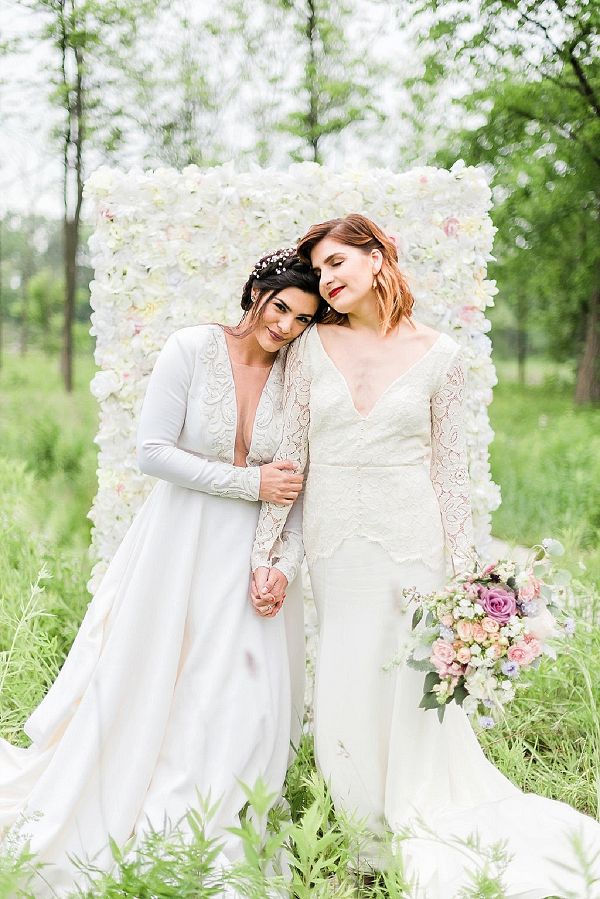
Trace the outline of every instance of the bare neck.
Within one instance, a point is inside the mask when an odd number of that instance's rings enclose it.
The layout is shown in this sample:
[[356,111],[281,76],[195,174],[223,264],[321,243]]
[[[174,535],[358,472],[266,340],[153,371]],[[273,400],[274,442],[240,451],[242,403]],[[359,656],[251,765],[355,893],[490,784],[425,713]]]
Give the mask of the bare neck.
[[239,325],[225,332],[226,339],[230,355],[232,361],[244,365],[260,367],[268,367],[272,365],[276,357],[277,353],[271,353],[263,349],[256,337],[254,332],[245,335]]

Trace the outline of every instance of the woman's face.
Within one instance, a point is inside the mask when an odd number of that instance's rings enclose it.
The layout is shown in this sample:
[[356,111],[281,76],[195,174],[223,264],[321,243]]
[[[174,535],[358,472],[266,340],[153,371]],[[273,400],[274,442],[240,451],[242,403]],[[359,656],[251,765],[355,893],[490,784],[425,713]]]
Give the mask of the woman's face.
[[366,252],[358,248],[344,244],[330,237],[326,237],[314,246],[311,255],[311,262],[314,272],[320,277],[320,292],[323,297],[336,312],[344,314],[352,311],[367,299],[372,297],[373,278],[381,268],[382,254],[376,250]]
[[[259,344],[267,352],[274,353],[296,338],[308,327],[317,311],[319,303],[319,297],[294,287],[288,287],[279,291],[273,297],[263,299],[264,306],[262,314],[254,333]],[[261,303],[260,297],[256,302]]]

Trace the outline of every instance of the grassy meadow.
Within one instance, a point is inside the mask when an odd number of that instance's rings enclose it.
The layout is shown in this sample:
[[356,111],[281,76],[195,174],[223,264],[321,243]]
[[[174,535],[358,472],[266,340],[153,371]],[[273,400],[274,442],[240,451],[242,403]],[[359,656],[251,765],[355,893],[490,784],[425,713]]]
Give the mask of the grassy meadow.
[[[570,386],[564,379],[540,377],[535,384],[520,388],[501,364],[500,380],[490,412],[496,438],[491,448],[493,475],[503,488],[503,504],[494,516],[494,535],[510,542],[529,544],[548,536],[559,538],[567,548],[566,563],[575,578],[577,632],[556,664],[544,662],[535,673],[532,687],[513,702],[504,725],[481,736],[487,754],[519,787],[568,802],[591,815],[598,816],[600,785],[600,577],[600,409],[573,407]],[[33,352],[25,358],[5,354],[0,375],[0,733],[13,742],[27,745],[20,726],[53,680],[74,637],[88,601],[86,582],[89,573],[87,513],[95,490],[95,403],[87,388],[94,366],[87,356],[77,359],[77,388],[71,397],[62,392],[55,362]],[[292,820],[271,813],[275,836],[263,843],[249,815],[241,828],[247,849],[247,865],[225,876],[211,869],[215,848],[204,834],[205,810],[191,816],[196,839],[190,846],[173,834],[156,834],[137,853],[120,855],[119,878],[99,874],[86,895],[104,897],[219,897],[227,879],[244,895],[259,897],[276,894],[303,897],[364,897],[400,899],[411,894],[398,855],[383,874],[368,878],[353,873],[362,838],[358,824],[335,817],[324,786],[314,772],[310,736],[306,736],[288,777],[287,794]],[[483,857],[467,896],[482,899],[501,899],[502,852]],[[31,896],[26,877],[35,862],[25,855],[0,859],[0,896]],[[275,876],[279,845],[285,843],[291,851],[291,887]],[[582,886],[578,899],[596,894],[581,858]],[[266,801],[259,788],[251,798],[256,815],[265,814]]]

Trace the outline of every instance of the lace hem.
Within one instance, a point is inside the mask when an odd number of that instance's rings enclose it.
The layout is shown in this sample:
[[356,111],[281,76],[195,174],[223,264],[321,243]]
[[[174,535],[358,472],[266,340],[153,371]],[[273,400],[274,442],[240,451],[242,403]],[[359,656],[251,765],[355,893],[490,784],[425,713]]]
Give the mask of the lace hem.
[[400,552],[396,550],[394,545],[387,541],[379,535],[374,535],[362,532],[357,532],[350,534],[345,534],[335,541],[330,542],[325,545],[321,543],[318,549],[312,549],[306,548],[306,554],[309,567],[320,560],[332,558],[346,540],[357,538],[380,546],[395,564],[402,564],[410,562],[420,562],[430,570],[435,571],[445,572],[445,555],[444,548],[440,547],[438,552],[429,548],[409,553]]

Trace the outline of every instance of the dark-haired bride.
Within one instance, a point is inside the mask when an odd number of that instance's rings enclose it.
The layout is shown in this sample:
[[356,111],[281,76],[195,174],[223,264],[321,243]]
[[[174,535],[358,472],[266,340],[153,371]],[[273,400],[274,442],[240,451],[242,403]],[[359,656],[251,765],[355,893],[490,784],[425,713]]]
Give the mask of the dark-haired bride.
[[[443,587],[451,570],[458,573],[471,565],[472,528],[462,404],[465,382],[461,348],[449,335],[437,333],[412,318],[413,299],[401,271],[394,243],[376,224],[359,214],[313,226],[298,245],[298,252],[320,276],[321,295],[327,298],[333,311],[292,346],[287,358],[284,439],[276,457],[296,459],[303,471],[308,459],[304,500],[304,543],[319,620],[319,640],[314,703],[315,755],[338,808],[367,820],[373,831],[400,833],[410,825],[420,835],[401,844],[410,874],[420,882],[413,895],[429,899],[477,895],[469,874],[477,865],[477,854],[456,840],[477,836],[485,846],[505,842],[509,859],[502,881],[507,899],[593,895],[570,867],[577,863],[569,837],[577,836],[600,868],[600,825],[563,803],[522,793],[486,759],[463,710],[452,704],[441,725],[436,715],[419,708],[424,675],[405,666],[386,668],[410,633],[411,618],[401,591],[410,586],[426,593]],[[257,608],[280,606],[285,577],[268,559],[289,510],[271,501],[261,510],[253,556],[259,593],[253,592]],[[368,848],[375,867],[386,863],[378,844]]]
[[201,796],[219,805],[207,833],[222,840],[224,865],[242,854],[238,840],[223,829],[237,824],[246,799],[241,786],[262,778],[271,792],[280,792],[288,763],[291,726],[297,741],[302,705],[304,663],[301,588],[292,583],[304,553],[293,514],[272,557],[289,581],[290,620],[258,618],[249,602],[250,556],[261,499],[292,506],[303,482],[293,463],[271,461],[281,438],[283,380],[287,346],[324,313],[316,278],[290,249],[260,259],[243,289],[243,317],[239,326],[200,325],[179,330],[168,339],[151,374],[139,424],[138,455],[141,470],[159,479],[117,551],[93,599],[63,667],[51,689],[23,727],[33,744],[25,750],[0,741],[0,818],[5,848],[28,839],[37,861],[46,863],[34,895],[61,895],[73,888],[77,870],[67,856],[110,867],[109,834],[119,845],[133,835],[179,822]]

